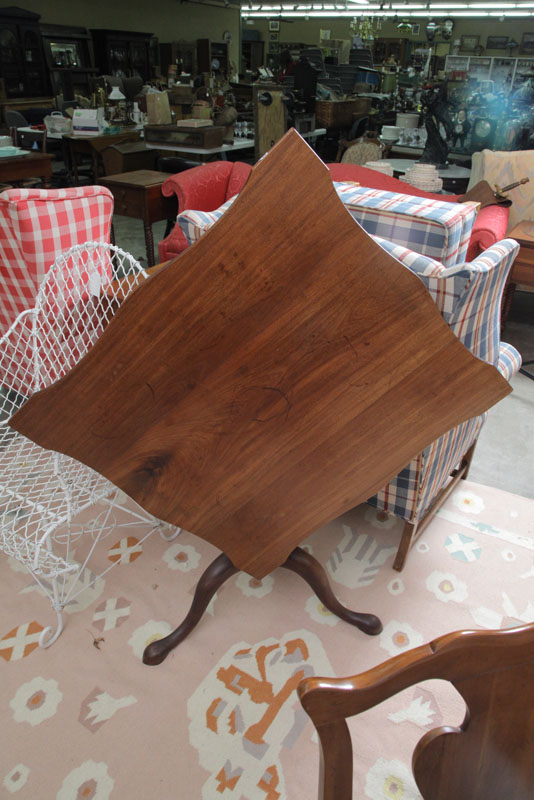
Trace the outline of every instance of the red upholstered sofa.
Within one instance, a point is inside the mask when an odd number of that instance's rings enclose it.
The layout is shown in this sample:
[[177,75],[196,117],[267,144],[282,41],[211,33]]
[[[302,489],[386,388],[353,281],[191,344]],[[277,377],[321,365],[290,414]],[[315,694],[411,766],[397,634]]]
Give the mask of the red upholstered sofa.
[[[241,190],[245,183],[252,167],[242,162],[215,161],[176,174],[170,177],[163,183],[162,189],[163,195],[170,196],[175,192],[178,199],[178,211],[192,209],[202,211],[213,211]],[[437,195],[417,189],[409,184],[374,170],[352,164],[335,163],[327,165],[334,181],[356,181],[366,187],[435,199],[457,201],[457,195]],[[475,222],[467,251],[466,260],[471,261],[481,252],[505,237],[510,209],[495,205],[491,205],[481,209]],[[159,261],[165,261],[177,255],[188,246],[179,226],[175,226],[169,235],[159,243]]]

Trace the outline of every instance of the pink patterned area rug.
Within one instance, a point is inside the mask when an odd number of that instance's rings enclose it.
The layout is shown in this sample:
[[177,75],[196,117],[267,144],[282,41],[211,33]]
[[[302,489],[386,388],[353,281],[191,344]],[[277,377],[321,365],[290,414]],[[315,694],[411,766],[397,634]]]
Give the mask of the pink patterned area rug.
[[[97,573],[119,553],[122,562],[67,608],[65,631],[51,649],[37,647],[38,633],[56,616],[32,579],[12,559],[2,558],[0,645],[2,742],[0,753],[0,797],[23,800],[313,800],[317,797],[318,749],[314,729],[298,703],[295,689],[302,675],[350,676],[443,633],[464,628],[501,628],[534,621],[534,501],[465,481],[443,508],[409,556],[404,573],[395,573],[391,565],[402,525],[364,505],[314,533],[304,545],[327,567],[336,594],[350,608],[377,613],[385,624],[382,635],[369,637],[325,612],[300,577],[281,569],[259,583],[240,573],[220,590],[200,624],[163,664],[153,668],[141,664],[144,645],[170,631],[184,617],[200,574],[216,555],[214,548],[185,532],[170,544],[154,534],[140,548],[133,537],[99,543]],[[351,722],[355,758],[354,797],[375,800],[419,799],[409,768],[413,745],[434,726],[460,723],[464,713],[463,701],[448,684],[435,680],[407,690]]]

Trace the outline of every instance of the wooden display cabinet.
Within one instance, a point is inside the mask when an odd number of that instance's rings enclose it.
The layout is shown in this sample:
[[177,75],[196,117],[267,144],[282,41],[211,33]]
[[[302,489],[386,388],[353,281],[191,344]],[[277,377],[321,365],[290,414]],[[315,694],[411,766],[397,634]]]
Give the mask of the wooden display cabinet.
[[89,96],[90,92],[90,78],[99,71],[95,68],[92,40],[86,28],[62,25],[40,24],[46,62],[48,67],[52,92],[55,96],[61,93],[65,99],[73,99],[78,94]]
[[161,75],[165,77],[168,72],[168,67],[172,64],[177,64],[182,71],[188,74],[194,75],[198,72],[197,61],[197,46],[196,42],[182,41],[173,41],[159,44],[160,61],[159,60]]
[[91,29],[94,50],[95,62],[101,73],[118,77],[127,77],[140,76],[145,82],[152,77],[152,67],[155,63],[153,34],[147,33],[102,29]]
[[264,62],[264,41],[242,41],[241,48],[241,73],[247,70],[256,71]]
[[379,38],[375,40],[372,47],[373,61],[376,66],[387,62],[390,57],[394,56],[397,66],[405,66],[407,39],[399,38],[394,38]]
[[[197,39],[197,55],[198,71],[202,73],[207,73],[214,72],[223,75],[228,75],[229,66],[228,51],[228,44],[225,42],[215,42],[208,39]],[[218,62],[219,66],[214,68],[213,63]]]
[[40,15],[26,10],[14,7],[0,8],[0,72],[3,83],[5,98],[41,96],[48,93],[49,87],[45,66],[41,34],[39,26]]

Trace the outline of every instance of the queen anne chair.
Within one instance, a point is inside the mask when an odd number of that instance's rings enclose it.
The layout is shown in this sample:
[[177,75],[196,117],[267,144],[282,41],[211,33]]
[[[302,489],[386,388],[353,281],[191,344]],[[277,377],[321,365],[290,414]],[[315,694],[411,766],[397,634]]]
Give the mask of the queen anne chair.
[[444,726],[428,731],[415,747],[412,760],[412,772],[424,800],[525,800],[532,797],[534,784],[534,762],[532,755],[534,728],[532,672],[534,668],[534,625],[494,631],[462,631],[444,635],[429,643],[396,656],[370,670],[348,678],[331,679],[319,677],[305,678],[297,687],[300,701],[313,722],[320,738],[321,764],[318,800],[351,800],[353,796],[353,748],[346,720],[375,706],[404,689],[425,680],[440,678],[451,682],[466,702],[467,709],[463,723],[458,727]]
[[[0,341],[0,549],[26,567],[49,598],[57,615],[57,628],[46,627],[41,633],[40,644],[47,647],[57,639],[63,628],[62,610],[113,566],[113,562],[98,576],[90,570],[91,558],[98,543],[112,532],[140,530],[138,545],[157,528],[167,537],[165,526],[138,506],[126,502],[126,497],[115,486],[85,465],[59,453],[44,449],[10,428],[9,420],[30,396],[60,379],[91,349],[123,300],[147,275],[134,258],[117,247],[104,243],[90,242],[72,248],[57,258],[41,285],[33,308],[22,311]],[[90,542],[80,562],[82,536]],[[119,284],[114,280],[115,272],[128,277]]]
[[26,189],[13,189],[0,193],[0,333],[5,332],[23,310],[31,308],[34,304],[38,290],[50,266],[57,257],[75,245],[90,241],[109,242],[113,209],[113,196],[107,188],[96,185],[52,190]]

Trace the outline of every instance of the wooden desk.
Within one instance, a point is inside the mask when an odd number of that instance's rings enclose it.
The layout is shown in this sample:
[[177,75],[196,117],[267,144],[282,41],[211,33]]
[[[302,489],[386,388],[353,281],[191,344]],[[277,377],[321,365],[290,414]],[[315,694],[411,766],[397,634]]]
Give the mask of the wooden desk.
[[99,180],[100,184],[109,188],[114,197],[115,203],[114,212],[120,215],[142,220],[144,225],[147,259],[149,267],[154,266],[154,245],[151,225],[156,221],[174,219],[177,214],[177,199],[175,195],[171,197],[164,197],[161,192],[162,183],[169,175],[165,173],[149,170],[137,170],[130,172],[108,176]]
[[76,157],[77,154],[82,154],[89,155],[92,160],[93,177],[95,182],[98,182],[100,154],[102,150],[110,145],[130,141],[136,141],[140,139],[140,131],[136,130],[121,131],[121,133],[95,136],[66,135],[62,138],[67,142],[74,176],[74,181],[75,185],[79,185],[78,167]]
[[520,249],[512,268],[504,293],[501,317],[503,327],[509,314],[516,287],[519,284],[534,289],[534,221],[524,220],[518,223],[512,230],[507,233],[507,237],[514,239],[519,243]]
[[39,152],[30,152],[24,155],[0,158],[0,182],[5,183],[16,182],[36,177],[42,177],[44,187],[49,188],[51,184],[52,164],[53,155]]
[[519,242],[520,249],[511,271],[511,281],[515,284],[522,284],[534,288],[534,222],[525,220],[518,223],[506,236]]

